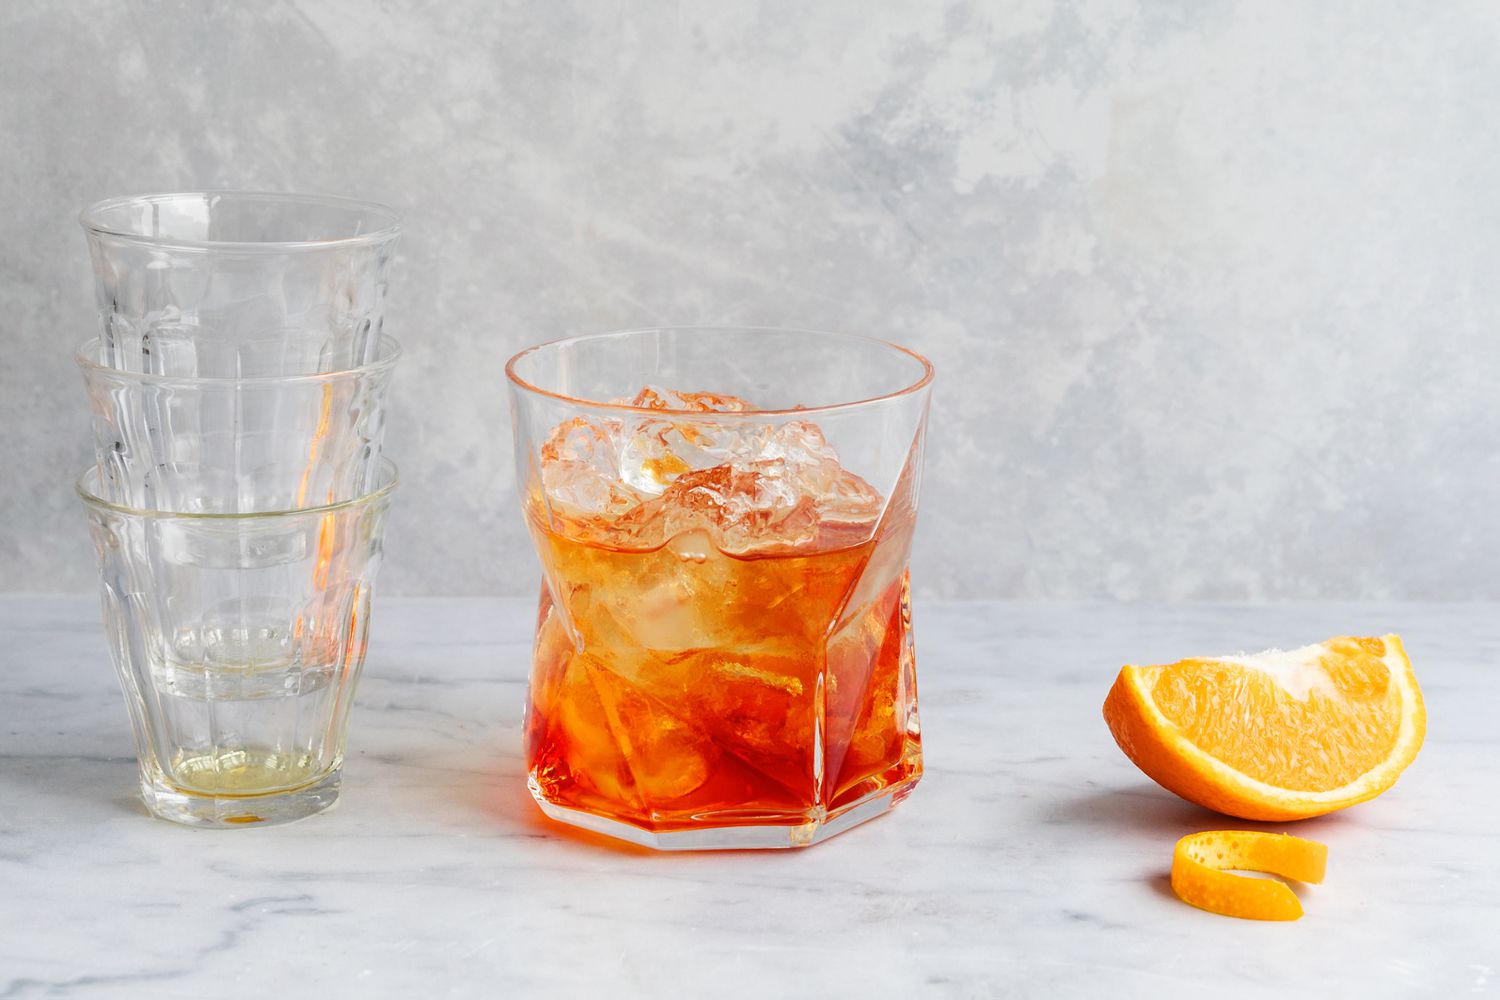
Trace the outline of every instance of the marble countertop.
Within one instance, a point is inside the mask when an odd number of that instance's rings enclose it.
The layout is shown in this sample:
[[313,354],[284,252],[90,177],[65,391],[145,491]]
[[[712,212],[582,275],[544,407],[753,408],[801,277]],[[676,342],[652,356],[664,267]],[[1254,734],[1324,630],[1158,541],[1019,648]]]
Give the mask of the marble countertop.
[[[574,832],[543,819],[523,788],[520,724],[533,609],[530,600],[385,598],[377,605],[375,631],[350,733],[343,799],[332,812],[281,828],[196,831],[149,819],[136,798],[131,739],[92,598],[0,597],[0,997],[531,996],[892,996],[981,997],[1500,994],[1500,608],[1486,605],[1306,604],[1243,606],[918,602],[915,620],[927,777],[897,811],[807,851],[659,855]],[[1197,911],[1174,899],[1166,878],[1174,839],[1196,829],[1251,826],[1191,807],[1151,784],[1114,747],[1099,708],[1119,665],[1389,631],[1403,634],[1430,706],[1429,739],[1419,759],[1387,796],[1330,817],[1281,827],[1330,845],[1327,882],[1302,892],[1307,916],[1290,925],[1239,921]]]

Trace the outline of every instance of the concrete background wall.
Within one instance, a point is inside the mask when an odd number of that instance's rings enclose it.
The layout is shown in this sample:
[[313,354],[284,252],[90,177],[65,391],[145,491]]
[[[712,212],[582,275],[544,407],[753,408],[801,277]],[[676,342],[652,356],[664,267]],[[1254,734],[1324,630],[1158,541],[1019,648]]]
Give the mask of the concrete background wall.
[[407,218],[387,327],[406,343],[387,443],[406,471],[383,581],[386,593],[514,593],[533,587],[532,559],[514,503],[502,362],[522,345],[575,332],[654,323],[750,323],[851,329],[898,340],[929,354],[939,369],[914,583],[925,594],[1040,598],[1500,597],[1500,358],[1495,271],[1500,254],[1499,6],[1474,3],[1105,0],[976,4],[929,2],[495,3],[488,0],[174,3],[13,0],[0,7],[0,536],[0,590],[91,589],[94,562],[70,482],[89,459],[87,412],[70,351],[93,330],[91,280],[76,210],[107,194],[208,187],[312,190],[385,200]]

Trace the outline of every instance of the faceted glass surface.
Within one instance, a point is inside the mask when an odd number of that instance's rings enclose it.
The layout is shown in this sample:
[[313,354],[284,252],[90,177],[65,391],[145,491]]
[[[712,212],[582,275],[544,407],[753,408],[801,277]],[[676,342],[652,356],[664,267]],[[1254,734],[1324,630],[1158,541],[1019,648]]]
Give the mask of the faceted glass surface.
[[[778,847],[806,845],[887,809],[907,795],[922,773],[907,565],[915,516],[928,369],[922,359],[880,342],[827,335],[819,350],[890,351],[892,367],[848,404],[830,406],[815,384],[801,386],[804,408],[759,408],[743,393],[778,375],[755,362],[783,331],[639,331],[649,363],[671,370],[696,346],[743,352],[737,384],[686,380],[679,386],[647,385],[600,406],[544,395],[533,382],[559,373],[522,355],[512,364],[525,514],[545,571],[525,732],[531,791],[545,812],[559,819],[660,848]],[[574,352],[563,366],[574,379],[588,354]],[[857,471],[840,452],[861,458]]]
[[175,377],[258,378],[342,371],[374,362],[379,356],[389,269],[400,228],[395,212],[378,204],[320,196],[281,193],[208,191],[115,198],[92,205],[81,214],[93,265],[102,349],[97,360],[114,369]]
[[126,508],[101,499],[99,471],[91,470],[79,484],[100,564],[105,631],[133,724],[144,801],[155,816],[193,826],[230,826],[286,822],[324,810],[337,799],[349,711],[365,653],[375,579],[382,557],[385,516],[396,481],[396,467],[386,461],[376,491],[349,503],[303,510],[246,514],[184,514]]
[[87,386],[103,500],[137,508],[185,513],[248,513],[308,508],[356,500],[377,488],[385,424],[387,392],[401,348],[388,336],[374,364],[320,375],[256,378],[192,378],[121,371],[102,364],[103,341],[92,339],[75,356]]

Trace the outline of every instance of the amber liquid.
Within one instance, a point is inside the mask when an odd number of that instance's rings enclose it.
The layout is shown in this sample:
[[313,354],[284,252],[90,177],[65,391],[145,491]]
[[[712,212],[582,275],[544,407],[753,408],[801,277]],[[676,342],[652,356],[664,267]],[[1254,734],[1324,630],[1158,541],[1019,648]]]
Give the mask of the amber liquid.
[[187,794],[232,797],[274,794],[305,786],[319,776],[319,761],[316,755],[308,753],[280,753],[270,750],[237,748],[220,752],[181,757],[173,764],[170,785]]
[[547,579],[543,585],[526,728],[526,747],[533,789],[549,802],[661,832],[707,826],[793,824],[822,820],[897,785],[904,796],[921,771],[906,566],[911,519],[889,517],[870,541],[840,548],[787,554],[730,555],[717,549],[705,531],[688,532],[651,551],[625,551],[567,536],[531,520]]

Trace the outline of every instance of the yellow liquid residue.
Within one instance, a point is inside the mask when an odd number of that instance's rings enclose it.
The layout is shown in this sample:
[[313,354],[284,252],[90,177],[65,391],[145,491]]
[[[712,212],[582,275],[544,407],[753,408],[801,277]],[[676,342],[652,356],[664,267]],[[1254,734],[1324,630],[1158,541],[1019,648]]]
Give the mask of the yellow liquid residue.
[[230,749],[212,753],[179,756],[174,762],[168,777],[170,783],[186,794],[207,795],[252,796],[281,793],[305,786],[329,770],[327,766],[320,767],[318,757],[309,753],[285,753],[256,749]]

